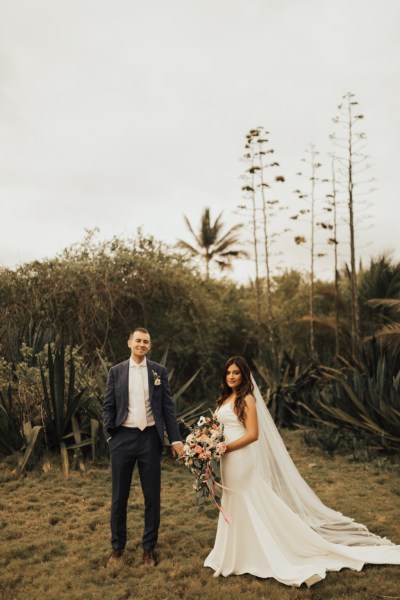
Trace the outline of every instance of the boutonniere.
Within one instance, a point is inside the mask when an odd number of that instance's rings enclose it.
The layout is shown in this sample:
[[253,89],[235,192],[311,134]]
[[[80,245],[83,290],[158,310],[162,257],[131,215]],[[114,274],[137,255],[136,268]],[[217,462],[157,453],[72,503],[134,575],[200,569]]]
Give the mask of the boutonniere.
[[157,386],[161,385],[161,381],[159,373],[153,370],[152,372],[153,374],[154,381],[154,385]]

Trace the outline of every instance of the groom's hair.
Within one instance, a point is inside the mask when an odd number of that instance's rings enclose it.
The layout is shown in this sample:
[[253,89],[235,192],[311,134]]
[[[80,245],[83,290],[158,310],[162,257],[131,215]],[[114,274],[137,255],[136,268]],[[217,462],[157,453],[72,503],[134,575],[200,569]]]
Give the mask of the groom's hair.
[[130,335],[131,338],[134,332],[138,331],[142,333],[148,334],[150,338],[150,333],[146,328],[140,327],[135,327],[135,328],[131,330]]

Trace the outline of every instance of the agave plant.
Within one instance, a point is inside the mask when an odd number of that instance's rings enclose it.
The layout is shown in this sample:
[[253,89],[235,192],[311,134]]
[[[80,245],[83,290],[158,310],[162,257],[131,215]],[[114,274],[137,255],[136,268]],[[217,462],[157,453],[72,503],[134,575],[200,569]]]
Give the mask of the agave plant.
[[21,449],[25,451],[21,461],[18,466],[18,472],[22,473],[26,466],[34,449],[39,433],[42,428],[41,424],[32,426],[30,422],[25,422],[23,428],[26,441],[25,447]]
[[5,405],[4,398],[0,391],[0,455],[6,455],[19,453],[19,460],[17,472],[22,473],[31,456],[37,440],[39,433],[42,428],[41,424],[32,427],[31,423],[27,422],[23,424],[23,436],[12,415],[12,390],[10,385],[8,388],[8,411]]
[[362,432],[377,446],[386,450],[399,450],[400,446],[400,371],[394,377],[387,356],[381,354],[377,357],[375,367],[372,372],[367,368],[371,365],[365,364],[362,369],[359,365],[347,366],[342,371],[331,369],[329,374],[330,382],[317,392],[317,398],[312,407],[304,402],[299,404],[311,415],[316,424],[323,424],[337,430],[346,430],[354,432]]
[[19,428],[12,417],[12,395],[11,386],[9,386],[7,392],[8,408],[3,395],[0,390],[0,455],[5,456],[18,451],[23,447],[24,441]]
[[323,384],[329,372],[328,368],[311,361],[304,365],[299,364],[288,352],[283,351],[276,361],[261,360],[254,363],[258,374],[263,380],[266,386],[265,400],[271,414],[277,424],[286,427],[308,424],[304,422],[307,414],[302,408],[302,403],[311,396],[315,387]]
[[[92,453],[94,457],[94,448],[99,424],[94,415],[91,419],[81,413],[90,401],[81,382],[85,375],[78,370],[79,387],[77,391],[75,364],[72,348],[66,360],[64,344],[56,346],[47,344],[47,365],[45,359],[46,350],[39,351],[42,345],[43,337],[38,342],[38,335],[34,334],[31,341],[34,346],[28,347],[23,341],[14,356],[16,362],[3,364],[9,367],[12,363],[12,372],[15,379],[13,386],[9,383],[7,392],[8,406],[0,393],[0,454],[9,454],[16,451],[25,453],[19,462],[18,471],[22,472],[28,463],[38,440],[43,439],[39,434],[43,428],[46,445],[49,449],[60,448],[63,470],[67,476],[69,467],[68,450],[73,451],[81,469],[85,470],[80,453],[83,446],[92,445]],[[18,388],[18,401],[13,408],[13,390],[16,384]],[[6,369],[2,380],[3,390],[9,374]],[[27,417],[34,422],[24,422]]]
[[[83,439],[81,434],[88,434],[80,428],[76,414],[83,405],[86,388],[75,390],[75,367],[72,352],[69,357],[69,368],[68,385],[66,381],[66,368],[65,349],[63,343],[56,347],[53,359],[52,346],[48,344],[48,363],[47,367],[48,379],[46,377],[45,370],[41,361],[39,362],[42,385],[44,406],[46,415],[45,423],[46,433],[55,443],[59,445],[62,464],[64,475],[68,475],[69,467],[68,450],[77,450],[90,444],[94,449],[95,438],[97,427],[91,423],[91,430],[89,439]],[[84,470],[83,460],[79,459],[80,469]],[[74,438],[74,443],[67,445],[65,441]]]
[[10,328],[7,332],[7,352],[12,363],[15,365],[21,360],[21,348],[24,342],[32,351],[30,362],[30,367],[36,360],[37,354],[42,351],[46,344],[54,342],[55,338],[55,330],[49,326],[43,326],[42,322],[35,323],[31,316],[29,323],[23,323],[15,330]]
[[400,447],[400,375],[394,359],[379,350],[379,342],[359,346],[353,357],[352,363],[340,356],[339,366],[335,368],[311,362],[302,368],[287,354],[283,355],[278,366],[255,362],[257,371],[267,386],[266,400],[272,415],[277,423],[284,426],[292,425],[303,428],[317,428],[321,433],[316,442],[327,451],[333,453],[340,444],[342,434],[346,431],[367,443],[385,450],[398,451]]

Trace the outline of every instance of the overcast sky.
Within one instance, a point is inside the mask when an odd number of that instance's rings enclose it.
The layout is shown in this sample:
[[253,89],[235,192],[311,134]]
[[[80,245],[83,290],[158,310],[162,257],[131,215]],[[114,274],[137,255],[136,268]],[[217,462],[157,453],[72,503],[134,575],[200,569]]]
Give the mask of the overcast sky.
[[[390,249],[399,261],[399,122],[400,2],[393,0],[0,0],[0,193],[1,211],[0,266],[8,266],[55,255],[66,246],[83,238],[85,228],[100,227],[99,239],[132,235],[140,225],[145,232],[172,244],[178,237],[190,240],[183,221],[183,213],[196,226],[206,205],[215,217],[223,210],[227,226],[244,220],[234,212],[241,199],[244,136],[251,127],[266,126],[285,183],[273,188],[273,195],[296,210],[295,188],[300,187],[296,177],[305,149],[312,141],[320,151],[320,162],[328,169],[329,136],[338,103],[347,91],[355,92],[368,140],[367,150],[376,192],[369,194],[369,219],[359,227],[358,256],[367,261],[369,256]],[[292,233],[285,235],[276,247],[282,254],[273,258],[273,270],[308,267],[308,250],[294,246]],[[235,275],[243,280],[251,270],[251,263],[236,267]],[[322,277],[331,271],[331,259],[323,259],[318,268]],[[286,226],[287,221],[273,225],[278,229]],[[341,255],[344,261],[347,252],[342,244]]]

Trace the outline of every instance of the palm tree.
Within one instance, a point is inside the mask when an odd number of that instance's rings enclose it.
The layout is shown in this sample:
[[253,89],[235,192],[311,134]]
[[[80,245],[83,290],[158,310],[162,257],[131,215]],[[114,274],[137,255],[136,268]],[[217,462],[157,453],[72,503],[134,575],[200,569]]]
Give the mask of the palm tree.
[[368,323],[370,335],[366,338],[368,342],[375,339],[398,368],[400,367],[400,263],[395,263],[388,254],[383,254],[375,259],[371,259],[369,269],[362,273],[359,287],[360,293],[360,303],[364,322]]
[[222,232],[224,225],[221,221],[222,211],[212,225],[211,221],[210,208],[205,208],[201,218],[200,227],[198,233],[195,232],[188,218],[184,215],[185,222],[196,243],[194,246],[183,240],[178,240],[177,246],[182,249],[186,250],[193,256],[200,257],[205,261],[206,271],[206,277],[209,278],[209,272],[210,262],[214,260],[217,263],[221,270],[232,267],[231,263],[234,258],[248,258],[248,253],[234,246],[239,245],[239,240],[237,232],[242,226],[242,224],[238,224],[232,227],[224,234]]
[[400,298],[383,298],[381,299],[373,299],[367,300],[367,304],[374,309],[380,311],[384,319],[380,327],[374,332],[373,336],[369,336],[365,341],[371,341],[375,338],[381,347],[397,367],[397,370],[393,373],[396,375],[400,367]]
[[387,298],[396,299],[400,299],[400,263],[395,263],[392,259],[389,253],[384,253],[374,259],[372,258],[368,269],[364,270],[360,269],[360,273],[359,292],[361,305],[371,299],[382,299]]

